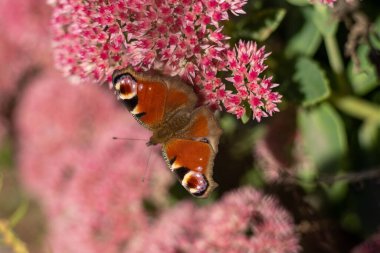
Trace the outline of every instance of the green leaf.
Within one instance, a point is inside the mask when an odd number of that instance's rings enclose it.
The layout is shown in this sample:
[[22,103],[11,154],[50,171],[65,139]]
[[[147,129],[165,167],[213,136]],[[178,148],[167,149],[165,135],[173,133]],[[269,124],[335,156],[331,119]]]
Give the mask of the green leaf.
[[1,143],[0,144],[0,168],[8,168],[12,167],[13,160],[12,159],[12,153],[13,149],[11,140],[9,138],[5,138],[5,140]]
[[380,106],[367,100],[364,100],[358,97],[352,96],[345,96],[341,97],[336,95],[333,100],[334,104],[342,111],[347,114],[353,117],[363,120],[369,120],[377,122],[380,126]]
[[286,1],[293,5],[299,6],[303,6],[310,5],[310,4],[309,0],[288,0]]
[[367,150],[370,150],[376,147],[377,141],[379,139],[380,135],[380,126],[378,122],[370,120],[366,120],[359,130],[359,142],[361,147]]
[[258,28],[252,30],[251,38],[255,40],[261,41],[265,41],[278,27],[285,16],[287,10],[283,9],[272,9],[268,10],[260,11],[256,17],[257,23]]
[[241,118],[242,123],[245,124],[249,122],[250,118],[250,116],[246,113],[248,112],[244,113],[244,114]]
[[302,110],[299,112],[298,123],[301,130],[302,137],[306,152],[310,155],[311,160],[319,171],[335,172],[340,170],[342,163],[347,152],[346,132],[342,121],[339,115],[330,104],[324,103],[308,110]]
[[317,169],[316,167],[310,164],[307,165],[302,167],[301,167],[297,173],[297,177],[299,180],[299,185],[307,192],[314,192],[317,186],[315,183],[315,178],[318,176]]
[[237,23],[235,27],[231,26],[232,25],[227,25],[227,30],[232,31],[232,36],[235,38],[242,38],[251,39],[259,41],[263,41],[267,39],[278,27],[283,19],[286,13],[286,9],[277,8],[279,9],[266,9],[255,13],[248,18],[244,19]]
[[223,133],[227,135],[231,135],[235,132],[237,127],[237,123],[236,118],[231,115],[227,114],[229,115],[225,114],[227,115],[223,115],[223,117],[221,117],[219,123],[220,121],[221,128],[223,129]]
[[252,110],[249,105],[248,103],[244,103],[245,112],[242,117],[241,120],[243,124],[244,124],[248,123],[251,119],[253,114]]
[[357,51],[360,63],[359,69],[356,69],[352,60],[350,62],[347,70],[347,74],[349,78],[353,91],[358,95],[364,95],[371,91],[379,85],[377,78],[376,68],[373,66],[368,57],[369,55],[370,49],[368,45],[360,45]]
[[261,172],[262,171],[256,168],[251,168],[253,169],[248,170],[246,174],[243,177],[241,181],[241,184],[246,184],[254,186],[256,188],[263,188],[265,184],[265,181]]
[[285,48],[285,53],[287,57],[292,57],[296,55],[301,55],[310,56],[314,55],[317,49],[319,48],[322,38],[321,34],[313,22],[309,20],[306,20],[299,32],[290,39],[286,49]]
[[353,233],[358,233],[361,231],[362,227],[361,220],[358,214],[354,211],[348,211],[342,216],[341,223],[343,228]]
[[310,59],[305,57],[298,58],[296,65],[296,70],[293,80],[300,84],[300,91],[303,96],[302,103],[304,106],[308,106],[313,105],[325,99],[330,96],[330,89],[329,85],[328,80],[323,70],[319,67],[317,63]]
[[312,21],[323,36],[332,36],[337,31],[338,25],[338,21],[337,19],[333,17],[331,8],[325,5],[319,4],[315,4],[313,9],[309,9],[305,10],[306,12],[306,17],[307,17]]
[[4,175],[2,170],[0,170],[0,193],[3,188],[4,179]]
[[332,185],[331,186],[323,185],[323,189],[324,189],[330,201],[334,202],[335,203],[342,201],[347,195],[348,191],[348,185],[347,181],[342,180],[336,182]]
[[11,227],[13,227],[17,225],[25,216],[27,212],[29,207],[29,203],[28,200],[24,199],[21,203],[17,209],[12,215],[9,219],[9,223]]
[[378,17],[374,23],[372,25],[371,30],[369,34],[369,39],[371,43],[371,44],[375,49],[380,50],[380,17]]

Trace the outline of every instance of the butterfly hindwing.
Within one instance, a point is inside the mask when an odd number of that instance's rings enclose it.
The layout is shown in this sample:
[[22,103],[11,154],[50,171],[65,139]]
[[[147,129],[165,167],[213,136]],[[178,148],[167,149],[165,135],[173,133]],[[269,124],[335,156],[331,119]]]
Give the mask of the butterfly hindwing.
[[217,150],[218,141],[221,131],[211,111],[204,107],[199,107],[192,113],[190,123],[182,132],[178,134],[182,138],[173,138],[163,145],[163,155],[171,170],[177,177],[183,186],[193,195],[197,197],[207,197],[210,192],[217,186],[212,177],[214,160]]
[[172,139],[163,145],[163,155],[167,162],[171,170],[177,177],[183,186],[193,195],[197,197],[207,197],[208,193],[212,191],[212,189],[216,187],[216,183],[213,180],[210,174],[210,168],[212,167],[215,154],[209,144],[207,143],[192,140],[180,139]]
[[203,106],[194,110],[191,116],[191,120],[188,126],[180,133],[184,138],[196,140],[206,142],[210,144],[214,152],[217,153],[218,151],[218,145],[220,136],[222,132],[214,115],[207,107]]

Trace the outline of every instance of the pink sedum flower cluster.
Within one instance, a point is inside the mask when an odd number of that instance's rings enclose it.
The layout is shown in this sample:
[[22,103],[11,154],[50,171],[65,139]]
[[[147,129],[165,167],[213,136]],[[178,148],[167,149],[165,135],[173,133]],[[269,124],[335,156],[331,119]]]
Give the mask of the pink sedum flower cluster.
[[64,73],[75,81],[83,80],[98,81],[109,80],[114,69],[130,65],[137,69],[156,69],[168,75],[178,75],[186,81],[195,85],[205,99],[205,103],[219,107],[224,106],[228,112],[233,113],[239,118],[244,116],[247,103],[253,112],[253,117],[258,120],[277,111],[277,105],[281,100],[281,95],[271,90],[278,85],[273,83],[271,77],[261,77],[262,73],[267,67],[264,62],[268,55],[263,47],[258,49],[254,42],[241,42],[234,48],[230,49],[228,43],[229,37],[223,34],[221,22],[228,20],[230,13],[234,15],[244,14],[242,7],[246,4],[247,0],[183,0],[179,1],[167,0],[124,0],[98,1],[56,0],[54,4],[54,9],[52,21],[56,64]]
[[199,237],[196,231],[198,229],[199,221],[198,213],[200,209],[191,202],[187,202],[179,203],[174,207],[164,212],[147,228],[139,233],[130,244],[124,253],[143,253],[147,252],[154,253],[175,253],[180,252],[185,253],[190,252],[194,252],[195,248],[190,244]]
[[242,105],[243,101],[248,101],[248,102],[253,113],[253,118],[260,121],[262,117],[266,117],[274,112],[278,112],[277,103],[281,102],[281,95],[271,90],[279,85],[272,82],[272,77],[266,78],[268,77],[260,78],[259,76],[267,67],[264,63],[265,59],[270,54],[266,54],[263,47],[258,50],[256,43],[248,42],[247,44],[240,41],[234,50],[228,50],[227,55],[228,69],[232,70],[232,75],[225,79],[233,84],[237,92],[235,95],[230,91],[226,92],[227,95],[224,104],[226,107],[227,111],[232,112],[240,119],[245,113],[245,109]]
[[331,6],[335,5],[333,4],[338,0],[320,0],[320,3]]
[[373,235],[364,242],[358,246],[353,249],[351,253],[375,253],[380,252],[380,231],[379,231]]
[[[316,4],[314,3],[319,3],[330,6],[330,7],[334,7],[335,3],[336,5],[337,0],[310,0],[311,3]],[[353,2],[355,0],[342,0],[340,1],[344,1],[349,4]]]
[[198,252],[219,252],[223,253],[232,252],[243,253],[248,252],[263,253],[267,252],[288,253],[294,253],[300,251],[298,235],[295,232],[294,224],[291,215],[281,207],[277,200],[251,188],[247,187],[226,195],[221,201],[207,209],[203,210],[201,217],[207,217],[206,221],[203,219],[199,225],[201,237],[195,244]]
[[188,253],[193,252],[228,253],[226,252],[245,253],[251,252],[258,253],[274,252],[279,253],[294,253],[300,251],[298,236],[295,232],[294,224],[290,215],[279,204],[274,198],[266,196],[250,187],[246,187],[228,194],[218,203],[198,209],[190,203],[183,203],[163,214],[150,229],[145,231],[133,241],[126,252],[140,253],[145,252],[157,253],[166,252],[172,253],[179,252]]
[[375,253],[380,252],[380,232],[377,232],[368,239],[363,243],[356,247],[352,250],[352,253]]

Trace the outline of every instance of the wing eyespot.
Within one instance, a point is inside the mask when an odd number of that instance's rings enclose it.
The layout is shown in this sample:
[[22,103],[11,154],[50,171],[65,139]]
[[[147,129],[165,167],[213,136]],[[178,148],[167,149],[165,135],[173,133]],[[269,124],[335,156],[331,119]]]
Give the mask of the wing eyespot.
[[131,99],[137,96],[138,84],[134,78],[130,75],[128,74],[124,74],[122,75],[116,76],[113,83],[113,86],[119,98],[124,99]]
[[199,172],[191,171],[189,171],[184,177],[182,181],[183,186],[188,189],[191,194],[198,197],[202,197],[205,194],[209,187],[209,183],[205,175]]
[[123,78],[127,77],[128,76],[133,80],[136,82],[137,82],[135,78],[129,73],[124,70],[115,70],[112,76],[112,82],[114,86]]
[[121,99],[121,100],[125,106],[126,106],[129,111],[133,111],[136,106],[137,106],[138,102],[138,97],[136,96],[129,99]]

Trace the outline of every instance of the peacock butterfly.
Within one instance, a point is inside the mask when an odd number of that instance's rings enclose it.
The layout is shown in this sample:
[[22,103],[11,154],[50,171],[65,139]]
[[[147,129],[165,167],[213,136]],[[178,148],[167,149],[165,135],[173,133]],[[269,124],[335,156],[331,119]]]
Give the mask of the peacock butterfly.
[[142,125],[152,131],[152,135],[147,145],[162,144],[162,154],[170,169],[177,177],[186,190],[194,196],[204,198],[217,186],[212,177],[214,159],[218,149],[219,138],[222,132],[212,112],[205,106],[196,107],[197,97],[192,88],[177,77],[166,76],[154,71],[139,73],[129,68],[115,70],[112,76],[112,82],[118,98],[122,101],[137,121]]

